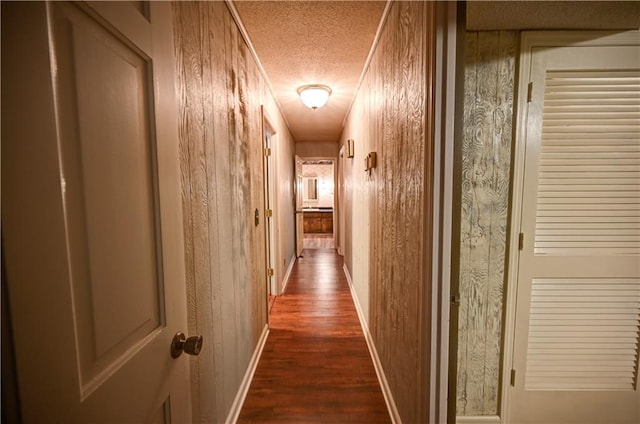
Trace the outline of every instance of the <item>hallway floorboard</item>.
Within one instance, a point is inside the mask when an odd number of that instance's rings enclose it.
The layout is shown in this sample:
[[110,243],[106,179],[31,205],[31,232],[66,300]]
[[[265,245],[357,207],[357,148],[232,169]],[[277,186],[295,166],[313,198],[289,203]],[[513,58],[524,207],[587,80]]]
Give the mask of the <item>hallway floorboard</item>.
[[240,416],[238,423],[389,423],[390,419],[342,267],[342,259],[334,249],[305,249],[303,258],[296,260],[285,294],[276,299],[270,318],[270,332]]

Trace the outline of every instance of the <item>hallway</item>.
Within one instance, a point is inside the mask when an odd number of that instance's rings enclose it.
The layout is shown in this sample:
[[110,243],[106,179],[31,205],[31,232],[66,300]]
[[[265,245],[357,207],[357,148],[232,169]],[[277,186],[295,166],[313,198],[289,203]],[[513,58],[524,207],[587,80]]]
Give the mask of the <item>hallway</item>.
[[332,249],[305,249],[303,258],[297,259],[284,294],[277,298],[270,317],[270,332],[238,421],[242,423],[265,422],[380,423],[390,420],[342,266],[344,260]]

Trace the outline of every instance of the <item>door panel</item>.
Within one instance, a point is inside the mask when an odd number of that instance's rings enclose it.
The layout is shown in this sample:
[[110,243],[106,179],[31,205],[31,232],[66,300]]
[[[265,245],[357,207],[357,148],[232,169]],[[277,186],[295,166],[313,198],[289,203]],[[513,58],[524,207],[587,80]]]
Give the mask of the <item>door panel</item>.
[[527,111],[526,146],[520,228],[524,241],[519,257],[513,367],[516,374],[510,393],[510,423],[628,423],[640,421],[640,398],[637,385],[638,341],[640,333],[640,169],[640,50],[637,46],[580,46],[532,49],[531,66],[532,95]]
[[[171,19],[169,4],[151,4],[148,19],[129,3],[78,4],[57,2],[3,5],[2,71],[15,91],[3,92],[3,122],[12,122],[2,128],[3,168],[3,240],[5,244],[19,383],[24,422],[162,422],[190,420],[187,358],[171,359],[169,349],[174,332],[186,329],[186,319],[176,119],[174,100]],[[38,71],[22,72],[23,67]]]
[[[61,53],[57,57],[58,119],[61,149],[61,172],[64,177],[66,218],[65,225],[69,240],[69,261],[74,294],[75,323],[78,333],[80,363],[83,385],[92,386],[96,377],[119,361],[130,350],[165,321],[160,309],[162,286],[160,264],[161,246],[157,243],[155,207],[157,196],[154,183],[157,179],[152,161],[155,141],[151,137],[149,105],[153,108],[147,61],[79,9],[56,7],[54,22],[54,50]],[[118,309],[118,314],[113,313],[114,304]]]

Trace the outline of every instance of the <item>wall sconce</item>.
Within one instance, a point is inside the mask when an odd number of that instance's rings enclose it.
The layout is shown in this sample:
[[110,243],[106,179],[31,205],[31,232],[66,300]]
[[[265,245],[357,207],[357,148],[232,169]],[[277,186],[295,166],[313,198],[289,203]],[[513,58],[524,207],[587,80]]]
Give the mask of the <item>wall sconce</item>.
[[323,106],[327,103],[329,97],[332,92],[331,88],[325,85],[313,84],[315,85],[307,85],[300,87],[297,91],[300,96],[303,103],[308,107],[315,110]]
[[354,156],[354,140],[352,139],[348,139],[347,142],[346,148],[346,152],[347,158],[353,158]]
[[377,157],[376,152],[370,152],[365,158],[365,172],[367,172],[370,176],[371,174],[371,170],[377,166]]

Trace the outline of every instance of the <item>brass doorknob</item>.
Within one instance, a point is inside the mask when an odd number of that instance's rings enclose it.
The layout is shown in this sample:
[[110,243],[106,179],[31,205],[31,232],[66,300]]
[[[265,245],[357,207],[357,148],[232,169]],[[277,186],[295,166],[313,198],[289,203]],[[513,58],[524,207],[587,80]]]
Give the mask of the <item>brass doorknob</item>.
[[186,338],[185,334],[179,331],[174,336],[171,345],[171,355],[173,358],[177,358],[184,352],[190,355],[197,355],[200,353],[203,343],[203,338],[201,335],[197,336],[193,336]]

